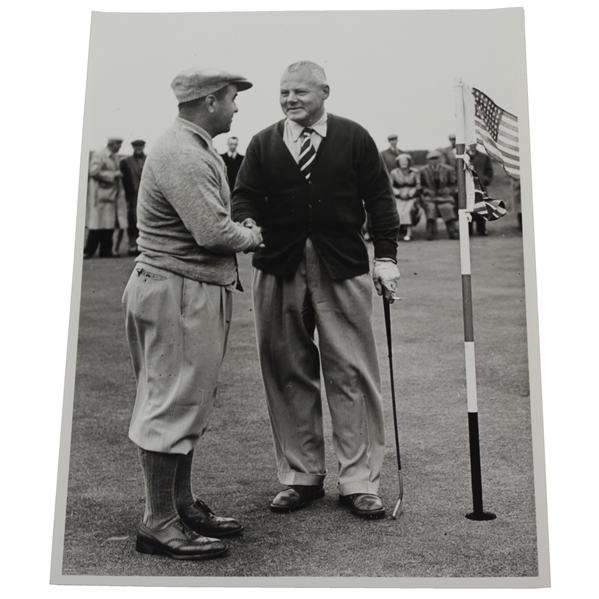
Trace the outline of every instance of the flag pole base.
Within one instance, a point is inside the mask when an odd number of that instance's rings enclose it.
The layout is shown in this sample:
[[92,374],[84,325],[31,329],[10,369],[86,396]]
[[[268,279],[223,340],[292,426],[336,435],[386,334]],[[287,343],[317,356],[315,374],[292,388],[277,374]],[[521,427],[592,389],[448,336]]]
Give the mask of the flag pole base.
[[466,515],[465,517],[470,520],[481,521],[485,521],[492,520],[496,519],[496,515],[492,513],[486,512],[473,512]]

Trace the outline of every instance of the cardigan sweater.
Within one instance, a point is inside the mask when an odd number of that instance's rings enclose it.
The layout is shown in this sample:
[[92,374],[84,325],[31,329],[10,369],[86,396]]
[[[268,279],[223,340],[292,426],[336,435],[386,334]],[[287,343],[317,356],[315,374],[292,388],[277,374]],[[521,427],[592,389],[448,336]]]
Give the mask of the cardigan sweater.
[[396,258],[399,218],[387,171],[374,141],[365,129],[355,122],[328,113],[326,137],[322,139],[311,168],[310,180],[306,179],[283,141],[284,119],[255,135],[248,146],[232,197],[232,218],[240,222],[250,217],[261,227],[265,247],[255,250],[252,264],[263,272],[289,279],[293,277],[302,259],[306,240],[310,238],[329,275],[335,280],[358,276],[369,271],[368,251],[361,233],[366,210],[370,216],[375,258]]

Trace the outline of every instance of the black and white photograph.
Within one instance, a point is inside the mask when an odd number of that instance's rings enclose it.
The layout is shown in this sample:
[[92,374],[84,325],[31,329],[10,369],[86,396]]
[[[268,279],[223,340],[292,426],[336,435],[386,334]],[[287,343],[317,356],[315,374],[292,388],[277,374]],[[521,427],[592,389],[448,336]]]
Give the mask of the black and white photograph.
[[[432,10],[333,10],[208,11],[199,6],[182,12],[91,11],[81,121],[78,199],[68,217],[73,253],[55,465],[55,489],[44,489],[43,497],[55,497],[47,582],[53,587],[248,587],[548,589],[551,585],[546,455],[535,241],[538,198],[534,188],[525,9],[521,7]],[[568,223],[565,198],[555,212],[555,239],[559,244],[585,230],[585,222]],[[556,184],[567,190],[575,169],[556,147]],[[585,482],[568,479],[574,503],[584,503]],[[29,266],[31,280],[53,248],[48,243]],[[35,295],[38,304],[53,290],[40,284]],[[559,263],[562,288],[568,266]]]

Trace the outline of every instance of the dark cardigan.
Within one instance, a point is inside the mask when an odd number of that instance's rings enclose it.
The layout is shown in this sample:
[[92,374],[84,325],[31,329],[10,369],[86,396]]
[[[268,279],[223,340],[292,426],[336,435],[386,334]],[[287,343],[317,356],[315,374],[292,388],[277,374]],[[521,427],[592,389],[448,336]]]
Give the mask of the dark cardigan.
[[399,220],[388,174],[374,141],[363,127],[347,119],[328,114],[326,137],[322,139],[312,166],[310,180],[306,180],[283,140],[284,119],[255,135],[249,144],[232,197],[232,218],[239,222],[252,217],[262,229],[265,247],[254,252],[253,265],[264,272],[286,278],[292,278],[302,258],[306,239],[310,237],[331,278],[340,280],[369,272],[368,252],[360,231],[365,220],[365,209],[370,215],[375,257],[396,257]]

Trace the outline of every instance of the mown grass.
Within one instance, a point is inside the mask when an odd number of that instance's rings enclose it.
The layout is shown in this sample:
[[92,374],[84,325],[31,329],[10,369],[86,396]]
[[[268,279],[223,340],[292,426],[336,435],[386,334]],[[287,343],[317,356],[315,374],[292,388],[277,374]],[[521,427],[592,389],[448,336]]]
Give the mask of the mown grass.
[[[230,555],[223,559],[186,564],[164,558],[138,554],[134,549],[136,526],[143,510],[144,490],[136,449],[126,436],[135,390],[124,332],[120,298],[134,262],[129,258],[84,261],[84,265],[63,569],[65,575],[185,576],[420,577],[525,577],[538,575],[528,378],[522,243],[514,213],[489,225],[490,237],[472,239],[472,272],[485,509],[498,515],[493,522],[472,522],[463,516],[472,509],[465,388],[461,287],[458,242],[441,238],[434,242],[423,241],[417,230],[414,241],[400,244],[401,299],[392,306],[395,376],[405,488],[404,511],[398,520],[365,521],[354,517],[337,503],[336,460],[330,449],[330,419],[325,418],[328,445],[326,497],[304,510],[286,515],[274,514],[267,508],[270,498],[281,488],[276,477],[271,436],[255,348],[250,293],[236,294],[229,345],[211,425],[196,450],[194,473],[196,490],[219,513],[238,517],[247,528],[242,537],[228,541]],[[374,319],[383,381],[388,442],[380,492],[390,513],[398,494],[385,334],[381,301],[376,297]],[[249,256],[241,255],[241,279],[249,289],[251,266]],[[499,180],[496,192],[508,188]]]

